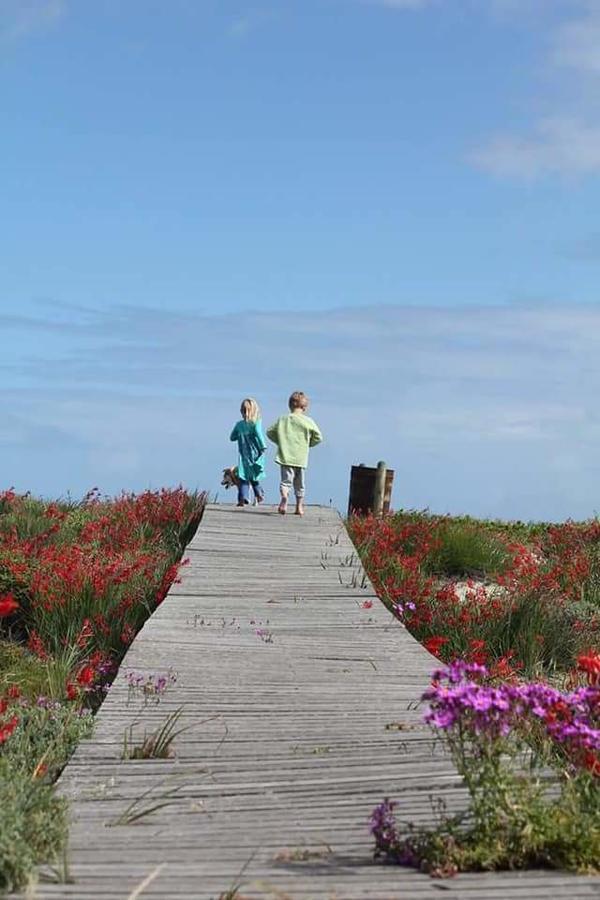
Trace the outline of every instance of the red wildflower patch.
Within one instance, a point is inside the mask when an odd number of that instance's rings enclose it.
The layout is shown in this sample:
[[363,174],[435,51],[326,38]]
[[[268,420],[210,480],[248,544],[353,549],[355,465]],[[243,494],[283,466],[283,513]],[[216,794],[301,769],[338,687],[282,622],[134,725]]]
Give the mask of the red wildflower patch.
[[[592,609],[582,617],[581,600],[600,573],[598,550],[600,543],[600,521],[550,526],[477,522],[408,511],[381,519],[351,517],[348,526],[366,571],[380,598],[418,640],[434,655],[448,657],[451,646],[453,657],[486,666],[496,678],[514,677],[516,672],[570,672],[579,654],[578,674],[584,674],[591,685],[600,684],[600,614]],[[438,639],[447,639],[449,647]]]
[[66,648],[77,648],[80,662],[66,679],[65,694],[71,700],[81,700],[110,677],[123,653],[149,615],[163,599],[180,571],[178,548],[200,521],[207,496],[189,494],[181,488],[136,494],[124,494],[114,501],[103,499],[95,489],[74,510],[61,503],[44,504],[11,491],[0,495],[0,627],[6,617],[15,615],[10,621],[12,638],[23,643],[29,651],[44,660],[64,653]]

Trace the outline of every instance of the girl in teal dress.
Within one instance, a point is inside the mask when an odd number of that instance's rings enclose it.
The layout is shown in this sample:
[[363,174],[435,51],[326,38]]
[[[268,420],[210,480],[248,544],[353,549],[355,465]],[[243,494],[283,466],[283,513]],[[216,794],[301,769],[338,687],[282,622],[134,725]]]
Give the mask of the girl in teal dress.
[[247,398],[242,401],[240,411],[243,418],[235,424],[230,436],[230,441],[237,441],[239,453],[238,466],[238,507],[248,505],[250,496],[250,486],[251,484],[257,504],[264,500],[264,492],[259,482],[265,478],[265,453],[267,446],[262,426],[260,409],[256,401],[251,398]]

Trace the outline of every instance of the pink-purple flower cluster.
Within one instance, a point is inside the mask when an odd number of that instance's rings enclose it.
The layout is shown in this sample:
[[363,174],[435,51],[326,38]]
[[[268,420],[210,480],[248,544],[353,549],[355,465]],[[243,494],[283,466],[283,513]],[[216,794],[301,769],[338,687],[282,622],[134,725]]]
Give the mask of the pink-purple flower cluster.
[[570,692],[562,692],[544,683],[506,683],[496,686],[485,683],[490,674],[484,666],[457,661],[445,668],[433,673],[431,686],[422,696],[430,705],[424,719],[434,727],[446,731],[458,726],[471,732],[480,739],[494,740],[514,732],[524,737],[532,726],[542,724],[547,735],[569,752],[595,753],[600,751],[600,686],[580,687]]

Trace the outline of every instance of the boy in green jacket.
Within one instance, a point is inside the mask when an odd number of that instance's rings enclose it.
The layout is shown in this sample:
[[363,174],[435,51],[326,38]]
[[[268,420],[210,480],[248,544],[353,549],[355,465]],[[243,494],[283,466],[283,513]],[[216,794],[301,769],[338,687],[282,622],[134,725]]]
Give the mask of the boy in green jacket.
[[304,515],[305,473],[308,463],[309,449],[322,441],[321,431],[314,421],[306,415],[310,399],[302,392],[293,392],[288,401],[290,413],[281,417],[267,429],[267,437],[278,446],[276,461],[281,466],[280,503],[277,511],[282,515],[286,513],[289,492],[293,485],[296,499],[295,515]]

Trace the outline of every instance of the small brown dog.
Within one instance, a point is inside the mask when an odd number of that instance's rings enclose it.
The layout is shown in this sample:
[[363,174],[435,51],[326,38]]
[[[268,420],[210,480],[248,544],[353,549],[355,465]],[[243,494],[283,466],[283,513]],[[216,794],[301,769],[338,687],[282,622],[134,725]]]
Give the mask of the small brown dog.
[[227,490],[232,487],[238,487],[239,485],[238,469],[236,465],[232,467],[228,467],[223,469],[223,477],[221,483],[225,488]]

